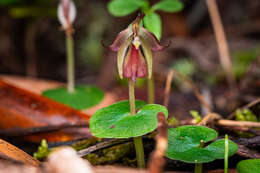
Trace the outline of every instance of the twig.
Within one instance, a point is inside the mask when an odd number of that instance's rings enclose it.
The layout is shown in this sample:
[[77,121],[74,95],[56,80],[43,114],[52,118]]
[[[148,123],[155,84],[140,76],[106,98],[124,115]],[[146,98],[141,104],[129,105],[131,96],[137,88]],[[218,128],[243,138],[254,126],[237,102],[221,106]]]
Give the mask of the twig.
[[214,120],[219,119],[222,117],[218,114],[213,112],[208,113],[200,122],[199,125],[201,125],[206,126],[209,121],[213,121]]
[[244,157],[256,159],[260,159],[260,154],[256,151],[248,148],[243,145],[238,145],[238,149],[237,154]]
[[163,103],[167,108],[168,106],[170,95],[171,85],[174,74],[174,70],[171,69],[168,73],[167,77],[165,90],[164,93],[164,101]]
[[[160,173],[162,172],[165,161],[164,160],[164,155],[167,149],[168,145],[168,138],[167,140],[168,133],[167,128],[168,130],[168,124],[164,114],[161,112],[160,111],[157,115],[158,122],[157,131],[156,142],[156,146],[155,151],[152,152],[150,156],[148,167],[149,171],[149,173]],[[168,104],[170,96],[171,84],[174,73],[174,71],[172,70],[170,70],[167,76],[166,85],[164,95],[164,106],[168,107]]]
[[207,103],[201,95],[199,91],[195,85],[193,85],[193,83],[185,76],[181,73],[175,70],[173,70],[175,73],[177,75],[185,81],[192,89],[195,95],[202,105],[204,105],[204,107],[209,111],[207,112],[212,112],[211,109],[210,105]]
[[250,148],[255,147],[260,147],[260,135],[250,138],[240,138],[236,140],[235,141],[235,142],[243,145],[247,147],[252,147]]
[[217,123],[218,125],[222,126],[237,127],[260,127],[260,123],[258,122],[242,121],[227,120],[221,119],[222,120],[218,120]]
[[229,52],[229,48],[227,42],[223,26],[220,16],[218,8],[215,0],[206,0],[209,12],[213,26],[218,47],[220,61],[223,68],[226,74],[226,76],[230,89],[234,89],[233,90],[237,88],[235,78],[232,69],[232,65],[230,56]]
[[3,137],[8,137],[25,136],[40,133],[47,132],[51,132],[68,128],[84,128],[89,127],[88,123],[85,123],[81,124],[68,124],[56,125],[42,126],[38,127],[24,128],[14,128],[4,129],[0,130],[0,136]]
[[126,142],[131,141],[130,137],[129,139],[113,139],[105,141],[89,147],[85,149],[78,151],[77,154],[81,157],[83,157],[88,154],[92,152],[96,151],[100,149],[106,148],[114,145],[119,144]]
[[[208,104],[211,108],[213,108],[212,97],[211,91],[210,91],[209,87],[205,86],[203,86],[201,93],[201,94],[204,99]],[[209,111],[208,113],[208,109],[203,106],[205,105],[201,105],[201,112],[202,116],[204,116],[210,113]]]
[[[257,99],[249,103],[241,108],[240,109],[242,110],[247,109],[259,103],[260,102],[260,98]],[[234,118],[235,114],[236,111],[232,112],[227,118],[227,119],[231,119]]]
[[148,167],[149,167],[149,172],[152,173],[161,173],[164,165],[164,155],[166,151],[168,145],[167,134],[167,130],[168,126],[165,116],[161,111],[157,116],[158,120],[158,126],[157,128],[158,132],[156,138],[156,147],[155,151],[151,154]]

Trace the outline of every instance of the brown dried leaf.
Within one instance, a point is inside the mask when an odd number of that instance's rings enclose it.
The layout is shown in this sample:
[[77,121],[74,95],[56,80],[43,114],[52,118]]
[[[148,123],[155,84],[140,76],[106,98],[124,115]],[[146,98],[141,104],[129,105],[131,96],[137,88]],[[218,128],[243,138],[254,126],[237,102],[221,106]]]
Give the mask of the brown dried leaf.
[[29,155],[23,151],[19,149],[13,145],[1,139],[0,140],[0,155],[6,157],[4,158],[9,158],[16,161],[33,166],[39,166],[40,164],[40,162]]

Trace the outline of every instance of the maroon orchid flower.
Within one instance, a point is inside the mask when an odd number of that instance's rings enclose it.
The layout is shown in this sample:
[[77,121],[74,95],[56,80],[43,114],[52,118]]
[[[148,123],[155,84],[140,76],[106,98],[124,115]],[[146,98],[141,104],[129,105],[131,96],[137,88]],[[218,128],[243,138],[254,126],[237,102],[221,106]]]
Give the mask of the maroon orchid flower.
[[166,46],[161,46],[155,35],[143,27],[139,26],[139,24],[143,16],[139,15],[138,16],[132,24],[132,25],[118,34],[114,42],[108,47],[113,51],[118,51],[117,58],[118,70],[121,80],[123,77],[131,79],[135,82],[138,77],[142,78],[145,77],[151,78],[152,74],[152,51],[158,51],[162,50]]

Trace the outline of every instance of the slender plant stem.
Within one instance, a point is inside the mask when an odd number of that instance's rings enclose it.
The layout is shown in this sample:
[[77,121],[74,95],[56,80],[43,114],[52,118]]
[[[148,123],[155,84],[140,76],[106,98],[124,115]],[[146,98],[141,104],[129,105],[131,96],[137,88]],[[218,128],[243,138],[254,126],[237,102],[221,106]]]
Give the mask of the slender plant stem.
[[[142,137],[141,136],[139,137],[134,137],[134,141],[136,152],[137,163],[139,168],[145,168],[144,152],[143,147]],[[135,95],[134,86],[135,84],[130,78],[128,82],[129,86],[129,95],[130,111],[131,115],[135,115],[136,114],[135,101]]]
[[[202,173],[202,165],[204,164],[200,163],[195,163],[195,171],[193,172],[198,173]],[[198,147],[203,148],[204,144],[204,142],[202,139],[200,142],[200,146]]]
[[196,163],[195,166],[195,173],[202,173],[202,163]]
[[136,155],[137,159],[138,168],[145,168],[144,152],[143,147],[142,136],[138,136],[140,137],[134,137],[134,143],[136,151]]
[[72,35],[66,35],[66,40],[67,56],[67,89],[69,93],[73,93],[75,89],[74,71],[74,44]]
[[155,101],[155,91],[154,87],[155,89],[154,84],[154,80],[152,75],[151,79],[147,79],[148,93],[148,104],[153,104]]
[[130,111],[131,115],[135,115],[136,114],[135,101],[135,90],[134,85],[135,85],[133,81],[134,80],[129,79],[128,83],[129,85],[129,97]]
[[228,171],[228,152],[229,148],[228,143],[229,145],[228,140],[228,136],[226,133],[225,138],[225,147],[224,162],[224,173],[227,173]]

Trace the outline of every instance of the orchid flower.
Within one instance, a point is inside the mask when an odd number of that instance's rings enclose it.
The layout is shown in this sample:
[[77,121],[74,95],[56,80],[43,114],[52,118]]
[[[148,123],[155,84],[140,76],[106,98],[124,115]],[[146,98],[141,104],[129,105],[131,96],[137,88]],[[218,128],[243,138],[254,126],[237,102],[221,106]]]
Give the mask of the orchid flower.
[[119,33],[113,43],[109,46],[110,50],[118,52],[117,55],[117,60],[118,70],[120,78],[128,78],[134,80],[135,82],[138,77],[142,78],[146,77],[151,78],[152,76],[152,51],[158,51],[162,50],[165,46],[161,46],[155,35],[143,27],[139,25],[140,22],[143,16],[139,15],[132,24],[131,26],[124,30]]
[[72,24],[74,21],[76,17],[76,8],[74,2],[71,0],[60,0],[60,2],[58,6],[58,18],[60,22],[62,25],[63,29],[65,29],[67,33],[67,34],[71,34],[72,30]]

